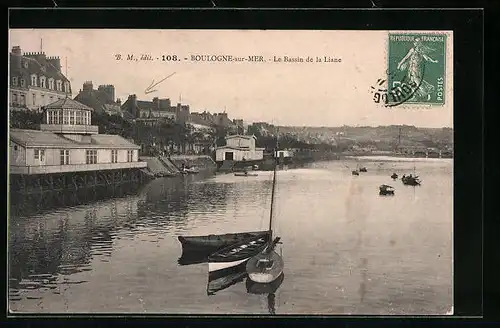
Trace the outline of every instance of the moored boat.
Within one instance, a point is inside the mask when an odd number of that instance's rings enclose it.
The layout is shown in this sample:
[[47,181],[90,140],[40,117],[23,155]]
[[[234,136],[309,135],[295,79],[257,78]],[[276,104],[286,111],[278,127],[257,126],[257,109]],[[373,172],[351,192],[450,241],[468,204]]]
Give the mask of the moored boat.
[[237,176],[250,177],[254,176],[258,176],[258,174],[257,173],[241,172],[235,172],[234,175]]
[[398,175],[395,173],[394,172],[391,176],[392,179],[395,180],[398,178]]
[[361,167],[359,170],[359,172],[367,172],[367,168],[365,167]]
[[[280,242],[280,237],[278,237],[273,240],[273,231],[272,227],[273,217],[273,208],[275,201],[276,179],[278,160],[277,156],[275,156],[275,162],[273,176],[273,180],[271,198],[271,204],[269,222],[269,239],[264,249],[247,261],[246,269],[249,279],[257,283],[266,284],[271,283],[279,278],[283,274],[284,262],[281,256],[274,251],[275,247]],[[276,151],[278,148],[278,142],[276,142]]]
[[252,257],[259,253],[267,247],[269,243],[268,244],[269,235],[264,236],[255,236],[222,249],[210,255],[208,259],[209,265],[209,274],[218,271],[230,269],[248,261]]
[[184,250],[205,250],[210,254],[223,248],[240,242],[253,237],[263,237],[267,240],[269,235],[269,231],[263,230],[265,231],[258,231],[235,233],[217,234],[213,234],[201,236],[179,236],[178,239],[181,243]]
[[359,174],[358,170],[354,170],[350,173],[352,173],[352,175],[357,176],[359,176]]
[[394,193],[395,189],[391,186],[383,184],[384,185],[379,186],[379,194],[382,195],[394,195]]

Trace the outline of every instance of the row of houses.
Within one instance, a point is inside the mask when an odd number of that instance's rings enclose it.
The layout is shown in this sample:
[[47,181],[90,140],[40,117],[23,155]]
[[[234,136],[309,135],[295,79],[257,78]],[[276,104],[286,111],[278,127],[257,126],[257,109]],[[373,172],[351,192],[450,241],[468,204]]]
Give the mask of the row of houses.
[[[130,95],[124,103],[115,98],[115,89],[113,85],[99,85],[95,90],[92,81],[85,82],[83,87],[73,99],[70,80],[62,73],[59,57],[48,57],[42,52],[22,54],[19,46],[14,46],[10,54],[10,93],[9,104],[10,110],[27,110],[43,112],[43,120],[38,130],[10,129],[9,165],[11,174],[26,175],[146,168],[147,164],[139,161],[140,146],[118,135],[99,134],[98,127],[91,124],[92,114],[103,112],[152,125],[167,121],[189,124],[197,131],[203,133],[213,132],[215,126],[223,126],[233,134],[244,133],[243,120],[229,120],[227,113],[191,112],[189,106],[178,103],[174,105],[168,98],[162,99],[156,97],[149,101],[139,100],[136,95]],[[217,149],[217,160],[257,160],[263,158],[263,149],[255,148],[255,137],[251,136],[238,135],[227,139],[227,145]]]

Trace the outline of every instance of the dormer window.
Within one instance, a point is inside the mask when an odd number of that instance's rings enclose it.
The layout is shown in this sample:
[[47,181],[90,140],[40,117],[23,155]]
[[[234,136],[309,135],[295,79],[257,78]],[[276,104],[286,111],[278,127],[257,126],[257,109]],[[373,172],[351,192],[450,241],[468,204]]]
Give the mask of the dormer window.
[[49,78],[48,83],[48,88],[52,90],[54,90],[54,80],[53,78]]
[[37,85],[37,77],[36,75],[32,75],[31,78],[31,85],[36,87]]
[[25,87],[25,83],[26,85],[25,80],[26,79],[21,79],[20,82],[21,87]]
[[13,77],[12,80],[12,84],[13,86],[17,86],[18,84],[18,78],[17,77]]
[[64,84],[64,92],[69,93],[69,84],[70,83],[66,82]]
[[42,76],[40,79],[40,84],[41,88],[46,88],[46,77]]
[[24,63],[24,68],[28,68],[28,63],[26,60]]
[[62,82],[61,80],[57,80],[56,83],[56,87],[57,91],[62,91]]

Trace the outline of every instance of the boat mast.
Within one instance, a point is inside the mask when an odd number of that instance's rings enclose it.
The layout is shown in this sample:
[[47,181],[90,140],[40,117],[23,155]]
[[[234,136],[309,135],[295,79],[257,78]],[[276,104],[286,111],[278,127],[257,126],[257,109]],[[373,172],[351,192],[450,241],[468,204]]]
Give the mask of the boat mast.
[[276,140],[276,144],[274,152],[274,160],[273,181],[272,187],[271,204],[270,214],[269,227],[269,231],[270,235],[269,240],[269,245],[272,245],[273,240],[272,239],[272,223],[273,215],[274,199],[275,195],[276,177],[277,166],[278,158],[278,136],[277,134]]

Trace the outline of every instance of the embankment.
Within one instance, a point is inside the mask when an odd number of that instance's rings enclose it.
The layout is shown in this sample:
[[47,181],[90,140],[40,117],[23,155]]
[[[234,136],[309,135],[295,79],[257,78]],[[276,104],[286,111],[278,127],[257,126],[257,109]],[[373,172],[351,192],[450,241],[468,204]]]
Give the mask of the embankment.
[[169,160],[177,169],[181,168],[183,164],[186,166],[190,166],[198,168],[200,170],[216,170],[217,166],[213,159],[207,155],[173,155],[168,158],[164,158]]

